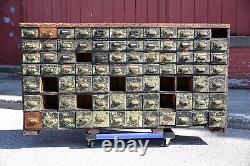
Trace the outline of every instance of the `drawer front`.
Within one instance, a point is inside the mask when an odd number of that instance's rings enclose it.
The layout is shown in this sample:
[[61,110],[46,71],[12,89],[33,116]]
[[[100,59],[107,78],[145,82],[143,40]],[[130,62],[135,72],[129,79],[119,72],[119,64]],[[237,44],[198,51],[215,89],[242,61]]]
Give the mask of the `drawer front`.
[[227,105],[226,94],[224,93],[210,93],[209,104],[210,102],[210,109],[215,110],[225,110]]
[[112,93],[110,95],[110,110],[125,110],[126,108],[126,94]]
[[106,53],[103,52],[99,53],[92,53],[93,59],[93,63],[108,63],[109,59],[109,53]]
[[111,76],[125,76],[126,74],[126,66],[124,65],[110,65],[110,72],[109,72]]
[[92,64],[90,63],[83,63],[85,64],[80,64],[76,65],[76,75],[92,75]]
[[177,65],[177,73],[180,74],[193,74],[193,66],[191,65]]
[[24,105],[23,107],[25,111],[37,111],[41,110],[41,96],[37,95],[24,95]]
[[21,37],[24,38],[30,38],[30,39],[34,38],[38,38],[38,34],[39,36],[38,32],[38,28],[22,28],[21,31]]
[[162,64],[171,63],[175,63],[176,61],[176,53],[160,53],[160,63]]
[[39,30],[39,34],[40,38],[57,38],[57,28],[53,27],[40,27]]
[[208,40],[195,40],[194,43],[194,50],[197,51],[210,51],[210,41]]
[[208,112],[206,111],[200,111],[198,112],[193,112],[192,115],[192,124],[195,126],[207,126],[208,124]]
[[42,63],[57,63],[58,59],[57,54],[56,52],[41,52],[41,59]]
[[177,62],[180,63],[192,63],[193,61],[193,52],[178,52],[177,55]]
[[107,111],[93,111],[93,127],[109,127],[109,112]]
[[158,126],[159,120],[159,115],[157,111],[144,111],[142,117],[143,117],[142,121],[143,119],[142,124],[143,122],[143,127],[154,127]]
[[67,65],[59,65],[59,71],[60,75],[75,75],[75,65],[69,65],[71,64]]
[[175,52],[177,49],[177,45],[176,41],[165,40],[161,40],[161,50],[167,52]]
[[38,40],[22,40],[22,48],[23,52],[35,52],[40,51],[40,41]]
[[116,112],[114,111],[110,111],[109,115],[109,119],[110,127],[124,127],[126,124],[126,116],[125,111],[120,111]]
[[96,110],[109,110],[109,95],[107,94],[103,94],[99,95],[100,94],[96,95],[93,95],[93,100],[92,98],[93,102],[93,109]]
[[176,114],[176,126],[183,127],[188,127],[192,125],[192,113],[187,111],[184,111],[180,112],[182,111],[177,111]]
[[147,51],[159,51],[160,49],[160,41],[152,40],[145,40],[144,43],[144,50]]
[[64,77],[59,77],[59,92],[66,92],[64,93],[73,92],[71,93],[75,92],[75,77],[73,76],[62,76]]
[[198,39],[210,39],[211,37],[211,29],[195,29],[195,38]]
[[60,110],[71,111],[76,109],[76,102],[75,95],[60,95],[59,98],[59,108]]
[[58,41],[57,45],[58,43],[58,51],[74,51],[76,48],[75,42],[72,40],[58,40],[57,43]]
[[178,29],[178,38],[189,39],[193,39],[194,37],[194,29]]
[[91,111],[83,111],[81,112],[76,112],[76,128],[89,128],[93,126],[93,112]]
[[109,38],[109,29],[107,28],[97,28],[92,30],[93,34],[93,38],[96,39],[94,38],[99,39]]
[[41,67],[41,75],[46,76],[57,76],[58,74],[58,65],[56,64],[42,64]]
[[72,28],[58,28],[58,38],[74,38],[75,34],[74,29]]
[[142,108],[142,95],[140,94],[127,94],[126,96],[127,110],[141,110]]
[[59,128],[75,128],[75,112],[60,112],[59,115]]
[[56,51],[57,49],[57,41],[55,40],[43,40],[45,41],[41,41],[41,50],[44,51]]
[[91,92],[92,90],[92,76],[77,76],[76,79],[76,91],[79,92]]
[[143,73],[146,75],[159,75],[160,70],[160,66],[157,64],[144,64],[143,67]]
[[142,127],[142,112],[140,111],[126,111],[126,126],[129,127],[133,127],[137,128],[138,127]]
[[109,51],[109,42],[107,41],[93,41],[93,45],[92,43],[93,47],[93,50],[96,51]]
[[159,76],[143,76],[143,87],[145,92],[156,92],[160,90],[160,86],[159,84],[160,80]]
[[188,41],[184,40],[182,41],[177,41],[177,50],[180,51],[193,51],[193,41]]
[[194,75],[208,75],[209,73],[209,65],[194,65]]
[[177,38],[177,29],[175,28],[161,28],[161,38]]
[[222,76],[213,76],[215,77],[210,77],[210,92],[226,92],[226,77]]
[[132,76],[142,75],[143,71],[142,72],[143,66],[141,65],[134,65],[136,64],[131,65],[133,64],[129,65],[131,64],[127,65],[127,75]]
[[209,77],[203,76],[194,76],[193,79],[193,91],[196,92],[209,92]]
[[227,66],[225,65],[210,65],[210,74],[213,75],[227,75]]
[[206,63],[210,62],[210,53],[208,52],[195,52],[194,55],[194,62],[197,63]]
[[209,112],[209,128],[225,128],[226,126],[226,120],[227,120],[225,112]]
[[109,73],[109,65],[103,65],[99,64],[101,65],[93,65],[93,75],[108,75]]
[[75,28],[75,38],[78,39],[90,39],[92,36],[92,32],[91,28]]
[[127,51],[143,51],[143,47],[144,49],[143,45],[143,41],[139,40],[128,40],[126,44],[127,44]]
[[201,109],[208,109],[209,107],[209,94],[203,93],[193,93],[193,109],[198,109],[196,110]]
[[76,52],[87,52],[92,51],[92,41],[90,40],[76,40],[78,41],[74,41],[74,47]]
[[39,63],[40,61],[40,53],[24,53],[23,56],[23,63]]
[[44,112],[43,114],[42,112],[43,118],[43,123],[42,121],[43,125],[43,128],[56,129],[58,129],[59,125],[59,113],[57,112]]
[[24,126],[23,126],[25,130],[38,130],[42,128],[42,114],[38,112],[24,112]]
[[126,51],[126,41],[110,41],[109,45],[110,47],[110,51]]
[[164,126],[175,126],[176,114],[177,113],[172,111],[174,110],[168,109],[162,109],[160,110],[159,125]]
[[40,65],[30,64],[24,64],[23,66],[22,64],[23,75],[40,75]]
[[144,28],[144,37],[147,38],[160,38],[160,28]]
[[109,92],[109,77],[105,76],[93,76],[93,91],[96,92]]
[[127,34],[126,36],[126,29],[124,28],[110,28],[110,38],[126,38]]
[[58,59],[59,63],[75,63],[76,61],[76,57],[74,53],[75,52],[60,52],[62,53],[58,53]]
[[127,37],[130,38],[143,38],[144,34],[143,36],[143,28],[127,28]]
[[148,63],[159,63],[159,58],[160,56],[159,52],[150,52],[148,53],[143,53],[142,56],[142,61]]
[[217,64],[215,63],[220,64],[226,64],[228,60],[228,57],[227,52],[222,52],[224,53],[211,53],[211,62]]
[[141,92],[142,90],[142,77],[126,77],[126,92]]
[[176,65],[174,64],[168,64],[164,65],[160,65],[160,74],[161,76],[170,75],[176,74]]
[[211,42],[211,51],[217,52],[218,51],[226,51],[228,48],[228,43],[227,39],[212,39]]
[[23,88],[25,92],[39,92],[41,91],[40,78],[41,77],[35,76],[23,76]]
[[143,62],[143,53],[137,52],[130,52],[126,54],[127,58],[126,56],[127,60],[127,62],[130,63],[139,63]]
[[148,92],[148,94],[144,94],[143,97],[143,109],[146,110],[154,110],[159,109],[159,101],[160,97],[159,94],[153,93],[149,94]]
[[192,94],[190,93],[177,93],[176,96],[176,109],[179,110],[191,110],[192,108]]
[[109,62],[112,63],[126,63],[126,53],[120,52],[112,52],[110,53],[109,54]]

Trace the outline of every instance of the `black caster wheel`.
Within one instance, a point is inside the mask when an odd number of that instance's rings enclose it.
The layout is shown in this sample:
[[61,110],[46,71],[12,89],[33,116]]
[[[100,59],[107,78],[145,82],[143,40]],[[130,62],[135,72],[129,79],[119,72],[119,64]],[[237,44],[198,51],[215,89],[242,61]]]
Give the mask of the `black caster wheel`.
[[89,140],[87,141],[87,145],[89,148],[93,148],[95,144],[95,140]]

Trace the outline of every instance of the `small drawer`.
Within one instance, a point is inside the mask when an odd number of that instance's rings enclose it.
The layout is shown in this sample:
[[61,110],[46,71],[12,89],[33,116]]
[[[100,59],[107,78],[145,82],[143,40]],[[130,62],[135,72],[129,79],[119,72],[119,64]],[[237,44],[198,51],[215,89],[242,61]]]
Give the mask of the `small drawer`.
[[139,40],[128,40],[127,43],[127,51],[143,51],[143,41]]
[[40,51],[40,41],[38,40],[22,40],[22,50],[25,52],[36,52]]
[[156,92],[160,90],[160,86],[159,84],[160,80],[159,76],[143,76],[143,87],[145,92]]
[[96,51],[109,51],[109,42],[107,41],[93,41],[93,50]]
[[143,62],[143,53],[139,52],[130,52],[126,54],[127,62],[130,63],[139,63]]
[[193,51],[193,41],[188,41],[184,40],[182,41],[177,41],[177,50],[180,51]]
[[76,109],[76,100],[75,95],[59,95],[59,108],[60,110],[71,111]]
[[193,91],[196,92],[209,92],[209,77],[203,76],[194,76],[193,79]]
[[218,112],[209,112],[209,129],[213,129],[214,128],[218,129],[219,128],[224,128],[222,129],[226,128],[226,123],[227,119],[226,115],[227,116],[225,112],[220,111]]
[[76,92],[91,92],[92,90],[92,76],[77,76],[76,79]]
[[224,76],[212,76],[214,77],[210,77],[209,81],[210,83],[209,82],[210,86],[210,92],[226,92],[226,77]]
[[93,76],[93,91],[96,92],[109,92],[109,77],[107,76]]
[[194,65],[194,75],[208,75],[209,73],[209,65]]
[[143,67],[143,73],[146,75],[159,75],[160,71],[160,66],[157,64],[144,64]]
[[24,130],[38,130],[42,129],[42,114],[39,112],[24,112]]
[[192,63],[193,61],[193,52],[178,52],[177,55],[177,62],[180,63]]
[[226,39],[211,39],[211,51],[216,52],[222,51],[226,51],[228,48],[228,40]]
[[75,77],[73,76],[62,76],[64,77],[59,77],[59,92],[67,93],[71,93],[75,92]]
[[57,41],[55,40],[43,40],[45,41],[41,41],[41,50],[44,51],[57,51]]
[[179,110],[191,110],[192,108],[192,93],[177,93],[176,96],[176,109]]
[[127,38],[143,38],[143,28],[127,28]]
[[109,112],[107,111],[93,111],[93,127],[97,127],[95,128],[102,127],[109,127]]
[[93,65],[93,75],[109,75],[109,65],[103,65],[99,64],[97,65]]
[[93,101],[93,109],[96,110],[109,110],[109,95],[107,94],[99,94],[97,95],[93,95],[92,99]]
[[23,98],[24,104],[23,108],[24,110],[25,111],[37,111],[41,110],[41,96],[37,95],[24,95],[24,100]]
[[177,73],[180,74],[193,74],[193,66],[191,65],[177,65]]
[[36,64],[24,64],[22,65],[23,75],[40,75],[40,65]]
[[142,127],[142,111],[126,111],[126,126],[128,127],[132,127],[136,128],[138,127]]
[[160,28],[144,28],[144,37],[147,38],[160,38]]
[[142,90],[142,77],[126,77],[126,92],[141,92]]
[[102,39],[100,38],[104,39],[102,38],[107,38],[108,40],[109,36],[109,28],[99,28],[97,29],[93,29],[92,31],[94,40],[96,38]]
[[74,75],[75,73],[75,65],[69,65],[71,64],[67,65],[59,65],[59,71],[60,75]]
[[206,111],[196,111],[198,112],[193,112],[192,115],[192,121],[194,122],[192,122],[194,126],[207,126],[208,124],[208,112]]
[[144,94],[143,97],[143,109],[146,110],[155,110],[159,109],[159,102],[160,98],[159,94],[155,93],[146,93],[148,94]]
[[39,34],[40,38],[57,38],[57,28],[55,27],[40,27],[39,30]]
[[55,52],[41,52],[41,62],[44,63],[57,63],[58,61],[57,53]]
[[147,53],[143,53],[142,55],[142,58],[143,62],[150,63],[159,63],[159,60],[160,56],[159,52],[151,52]]
[[56,64],[42,64],[41,67],[41,75],[46,76],[57,76],[58,74],[58,65]]
[[59,125],[59,113],[57,112],[44,112],[43,114],[42,112],[43,118],[43,128],[56,129],[58,129]]
[[193,93],[193,109],[199,110],[200,109],[208,109],[209,107],[209,94],[207,93],[208,94],[204,93]]
[[220,53],[211,53],[211,62],[215,64],[226,64],[228,60],[227,56],[228,58],[227,52],[224,52]]
[[161,50],[167,52],[175,52],[177,49],[177,45],[176,41],[164,40],[162,40],[161,43]]
[[61,39],[68,38],[74,38],[75,34],[74,29],[72,28],[58,28],[58,38],[63,38]]
[[109,53],[101,52],[102,53],[98,52],[94,53],[96,52],[92,53],[93,61],[93,63],[108,63],[109,61]]
[[138,64],[139,65],[135,64],[131,64],[127,65],[127,75],[131,76],[135,75],[133,76],[142,75],[143,71],[142,70],[143,68],[141,64],[140,65]]
[[197,51],[210,51],[210,41],[208,40],[195,40],[194,43],[194,50]]
[[159,51],[160,49],[160,41],[153,40],[155,41],[151,40],[145,40],[144,43],[144,50],[147,51]]
[[195,52],[194,55],[194,62],[197,63],[206,63],[210,62],[210,53],[208,52]]
[[209,100],[210,109],[215,110],[225,110],[227,105],[227,100],[226,93],[210,93]]
[[177,111],[176,114],[176,126],[181,127],[187,127],[192,126],[192,113],[188,111]]
[[76,61],[76,57],[74,53],[75,52],[60,52],[62,53],[58,53],[58,59],[59,63],[75,63]]
[[211,29],[195,29],[195,38],[198,39],[210,39],[211,37]]
[[92,75],[92,64],[90,63],[85,63],[83,64],[77,64],[76,67],[76,75]]
[[143,120],[142,119],[143,127],[158,127],[159,123],[159,113],[156,111],[143,111],[143,116],[142,114]]
[[160,53],[160,63],[164,64],[165,63],[175,63],[176,61],[176,53]]
[[189,39],[193,39],[194,37],[194,29],[178,29],[178,38]]
[[124,65],[110,65],[110,73],[109,71],[110,75],[115,76],[125,76],[126,74],[126,66]]
[[161,28],[161,38],[177,38],[177,29],[175,28]]
[[78,39],[90,39],[92,37],[92,33],[91,28],[75,28],[75,38]]
[[162,126],[175,126],[176,116],[176,112],[172,112],[174,111],[171,109],[160,109],[159,114],[159,125]]
[[126,94],[124,93],[125,94],[121,93],[112,93],[108,96],[110,96],[110,100],[109,98],[110,104],[110,110],[125,110],[126,108]]
[[23,76],[23,87],[25,92],[40,92],[41,90],[40,77],[36,76]]
[[91,128],[93,125],[93,112],[91,111],[82,111],[80,112],[76,112],[76,128]]
[[227,75],[227,65],[210,65],[210,75]]
[[126,41],[110,41],[109,45],[110,47],[110,51],[126,51]]
[[34,38],[38,38],[38,28],[21,28],[21,37],[24,38],[30,38],[30,39]]
[[124,28],[110,28],[110,38],[126,38],[127,34],[126,36],[126,29]]
[[23,63],[40,63],[40,53],[24,53],[23,56]]
[[141,110],[142,108],[142,95],[140,94],[127,94],[126,96],[127,110]]
[[75,112],[60,112],[59,115],[59,128],[75,128]]
[[58,42],[58,51],[75,51],[76,46],[75,45],[74,41],[72,40],[60,40],[56,41]]
[[126,112],[124,111],[117,111],[119,112],[115,111],[110,111],[109,118],[110,122],[109,123],[110,127],[125,127],[126,123]]
[[76,40],[78,41],[74,41],[75,49],[76,52],[87,52],[92,51],[92,41],[90,40]]
[[126,63],[126,53],[120,52],[110,52],[109,55],[109,62],[114,63]]
[[174,64],[167,64],[165,65],[160,65],[160,75],[162,76],[176,74],[176,65]]

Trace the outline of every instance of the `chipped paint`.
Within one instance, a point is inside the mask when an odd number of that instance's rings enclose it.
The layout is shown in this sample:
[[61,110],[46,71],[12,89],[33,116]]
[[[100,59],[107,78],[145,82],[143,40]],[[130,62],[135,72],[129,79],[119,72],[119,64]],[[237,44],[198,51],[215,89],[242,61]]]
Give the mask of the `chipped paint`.
[[10,32],[9,35],[9,37],[14,37],[14,33],[12,32]]
[[12,14],[14,14],[16,10],[16,8],[12,6],[10,6],[9,9]]
[[8,24],[11,23],[11,18],[9,17],[5,17],[7,16],[3,17],[4,23]]

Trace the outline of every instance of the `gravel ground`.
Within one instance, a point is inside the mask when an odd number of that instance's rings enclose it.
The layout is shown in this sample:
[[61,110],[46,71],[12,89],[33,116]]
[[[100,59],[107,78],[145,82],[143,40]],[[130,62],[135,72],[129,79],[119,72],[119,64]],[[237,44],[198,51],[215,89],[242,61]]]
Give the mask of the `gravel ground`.
[[250,130],[245,130],[229,129],[224,133],[212,133],[203,129],[175,129],[174,131],[177,136],[172,142],[169,147],[159,147],[159,141],[150,141],[149,147],[145,155],[146,156],[140,156],[142,150],[138,148],[138,152],[128,152],[128,148],[123,152],[116,152],[113,150],[110,152],[105,152],[100,146],[102,142],[97,142],[96,148],[90,149],[83,143],[83,139],[82,130],[47,131],[41,132],[39,136],[22,136],[22,111],[18,110],[4,109],[0,109],[0,166],[29,165],[35,166],[54,165],[58,165],[62,166],[67,165],[96,165],[94,166],[103,165],[144,165],[144,166],[156,164],[173,165],[184,165],[221,166],[250,166]]

